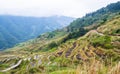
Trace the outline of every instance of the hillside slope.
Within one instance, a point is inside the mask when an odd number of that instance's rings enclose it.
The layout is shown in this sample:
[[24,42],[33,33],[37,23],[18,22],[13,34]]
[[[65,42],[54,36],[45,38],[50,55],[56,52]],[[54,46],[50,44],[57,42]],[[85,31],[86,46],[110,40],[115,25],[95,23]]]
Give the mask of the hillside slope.
[[[15,48],[16,50],[2,53],[1,57],[0,57],[2,65],[1,66],[1,72],[5,71],[7,73],[19,73],[17,74],[24,73],[43,73],[48,74],[46,73],[55,74],[68,74],[70,73],[75,74],[79,74],[80,71],[85,71],[85,73],[83,74],[91,74],[93,71],[93,74],[99,73],[104,74],[119,74],[119,65],[120,64],[116,65],[120,60],[120,35],[119,31],[120,29],[120,15],[116,15],[118,16],[114,16],[111,20],[107,20],[104,24],[100,24],[96,29],[93,29],[88,32],[84,35],[76,39],[72,39],[68,40],[64,43],[60,44],[57,48],[51,48],[45,52],[38,52],[27,53],[29,49],[30,50],[32,51],[32,47],[26,46],[26,52],[22,50],[20,50],[17,53],[18,49]],[[22,62],[16,67],[7,71],[6,70],[12,67],[16,66],[17,63],[15,63],[17,61],[21,61],[22,59]],[[10,66],[11,62],[14,62],[14,65],[12,66]],[[12,55],[10,56],[8,58],[8,55]],[[11,60],[6,60],[9,58]],[[37,47],[35,46],[36,50],[38,46]],[[87,69],[86,66],[88,66],[88,67]],[[88,65],[89,65],[91,66],[89,67]],[[100,68],[98,67],[101,66]],[[24,45],[23,47],[25,47]],[[7,55],[5,54],[7,53]],[[28,67],[29,65],[29,69]],[[35,44],[36,46],[36,43]],[[117,66],[114,66],[115,65]]]
[[58,29],[60,29],[70,24],[70,21],[71,23],[74,19],[74,18],[63,16],[59,16],[43,17],[30,17],[16,16],[4,15],[0,15],[0,50],[10,47],[11,47],[20,42],[22,42],[28,40],[32,38],[34,38],[43,33],[52,31]]
[[[102,24],[103,24],[108,21],[113,19],[116,16],[120,17],[118,16],[120,13],[120,8],[117,8],[120,6],[120,2],[116,2],[118,3],[114,3],[107,6],[96,11],[97,12],[90,13],[85,16],[81,18],[79,18],[75,20],[68,26],[64,28],[56,30],[51,32],[45,33],[39,36],[38,37],[38,38],[31,40],[30,41],[19,44],[15,47],[9,50],[15,51],[13,50],[22,50],[31,52],[46,51],[50,50],[52,48],[56,48],[58,46],[62,43],[64,43],[68,40],[71,39],[75,39],[79,37],[84,35],[86,33],[92,29],[95,29]],[[118,27],[113,27],[116,28],[120,28]],[[109,28],[112,26],[108,26]],[[113,9],[114,8],[116,9]],[[119,30],[118,31],[119,33]],[[52,47],[51,46],[52,44]]]
[[[101,15],[98,11],[94,13],[98,14],[95,16],[91,16],[91,18],[87,17],[87,16],[76,20],[86,19],[85,21],[77,22],[78,23],[73,22],[70,24],[74,24],[59,30],[54,30],[56,31],[46,33],[39,36],[35,39],[22,43],[19,44],[13,48],[9,49],[6,51],[0,53],[0,72],[4,74],[4,73],[8,74],[12,73],[19,74],[40,74],[38,73],[45,74],[120,74],[120,15],[119,8],[116,7],[118,7],[120,3],[118,2],[119,3],[109,5],[105,8],[103,9],[107,9],[109,6],[117,9],[115,10],[113,9],[111,13],[111,10],[107,11],[106,13]],[[99,18],[94,21],[95,22],[90,23],[94,18]],[[84,25],[81,26],[82,22]],[[107,17],[104,16],[107,15]],[[97,16],[100,15],[99,17]],[[88,25],[85,24],[87,23]],[[21,61],[20,63],[18,62]]]

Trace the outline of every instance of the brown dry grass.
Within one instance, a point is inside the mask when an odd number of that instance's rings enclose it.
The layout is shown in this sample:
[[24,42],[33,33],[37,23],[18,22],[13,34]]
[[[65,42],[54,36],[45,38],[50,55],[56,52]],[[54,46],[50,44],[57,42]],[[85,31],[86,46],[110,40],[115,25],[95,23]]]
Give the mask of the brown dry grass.
[[105,64],[103,62],[94,60],[91,64],[89,63],[85,63],[81,65],[77,66],[76,73],[77,74],[120,74],[120,62],[114,66],[110,65],[109,66],[105,66]]

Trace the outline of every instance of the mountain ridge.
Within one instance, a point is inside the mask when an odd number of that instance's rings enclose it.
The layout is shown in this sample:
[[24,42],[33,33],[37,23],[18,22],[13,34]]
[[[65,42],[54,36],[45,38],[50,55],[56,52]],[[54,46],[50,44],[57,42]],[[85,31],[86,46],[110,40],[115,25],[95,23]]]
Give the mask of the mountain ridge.
[[[58,16],[44,17],[28,17],[18,16],[4,15],[0,15],[0,36],[2,37],[0,41],[1,41],[0,44],[0,46],[1,44],[0,49],[8,47],[11,47],[16,44],[20,42],[22,42],[28,40],[32,38],[34,38],[43,33],[51,31],[58,29],[59,29],[66,26],[71,22],[73,22],[71,21],[75,19],[73,18],[63,16],[59,16],[58,18]],[[10,38],[7,38],[8,37]]]
[[[120,35],[119,37],[120,31],[120,8],[117,7],[120,6],[120,2],[112,4],[101,10],[105,10],[105,13],[99,12],[99,10],[95,12],[91,13],[82,18],[79,18],[71,23],[70,25],[64,28],[60,29],[50,32],[45,33],[41,35],[40,35],[35,39],[27,41],[28,42],[21,43],[12,48],[0,53],[0,60],[2,64],[0,68],[0,72],[1,71],[11,68],[11,62],[15,64],[12,66],[16,65],[16,61],[18,62],[21,60],[23,60],[20,65],[15,68],[5,72],[6,73],[10,74],[11,73],[16,73],[21,74],[21,73],[25,74],[30,73],[35,74],[39,73],[48,74],[82,74],[80,73],[87,74],[120,74]],[[116,8],[118,8],[119,9],[108,10],[108,7]]]

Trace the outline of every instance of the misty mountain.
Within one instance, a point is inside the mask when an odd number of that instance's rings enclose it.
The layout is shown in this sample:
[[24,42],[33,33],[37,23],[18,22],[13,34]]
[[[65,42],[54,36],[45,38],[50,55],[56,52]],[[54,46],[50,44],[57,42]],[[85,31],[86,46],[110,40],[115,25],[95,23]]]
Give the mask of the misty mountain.
[[32,17],[16,16],[4,15],[0,15],[0,48],[1,50],[6,48],[11,47],[20,42],[22,42],[28,40],[32,38],[34,38],[43,33],[51,31],[62,28],[70,24],[70,21],[71,23],[74,19],[74,18],[63,16],[59,16],[43,17]]

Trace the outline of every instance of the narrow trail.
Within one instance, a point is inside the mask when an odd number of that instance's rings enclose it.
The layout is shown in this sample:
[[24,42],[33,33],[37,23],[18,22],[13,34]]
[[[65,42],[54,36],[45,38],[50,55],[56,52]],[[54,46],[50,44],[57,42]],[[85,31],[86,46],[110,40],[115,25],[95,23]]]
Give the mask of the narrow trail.
[[[97,34],[101,35],[105,35],[104,34],[99,32],[96,30],[94,30]],[[118,37],[116,36],[120,37],[120,34],[113,35],[111,34],[107,34],[110,36],[115,36]]]
[[105,34],[101,33],[96,30],[95,31],[96,33],[102,36]]
[[22,60],[22,59],[18,61],[18,63],[4,70],[1,70],[1,72],[5,72],[15,68],[19,66],[21,64]]
[[[97,31],[98,30],[91,30],[91,31],[96,33],[102,36],[106,35],[102,33]],[[107,34],[110,36],[113,36],[120,37],[120,34],[114,35]]]

